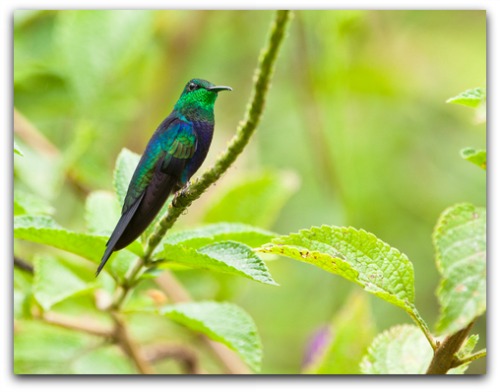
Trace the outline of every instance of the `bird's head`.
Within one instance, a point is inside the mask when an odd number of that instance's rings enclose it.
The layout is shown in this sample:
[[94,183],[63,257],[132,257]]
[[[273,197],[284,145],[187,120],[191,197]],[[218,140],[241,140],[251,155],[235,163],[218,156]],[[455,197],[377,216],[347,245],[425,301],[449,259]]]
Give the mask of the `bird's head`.
[[187,115],[192,114],[197,111],[206,112],[213,112],[213,107],[219,91],[230,90],[231,92],[232,88],[227,86],[217,86],[203,79],[191,79],[186,85],[175,107],[176,110]]

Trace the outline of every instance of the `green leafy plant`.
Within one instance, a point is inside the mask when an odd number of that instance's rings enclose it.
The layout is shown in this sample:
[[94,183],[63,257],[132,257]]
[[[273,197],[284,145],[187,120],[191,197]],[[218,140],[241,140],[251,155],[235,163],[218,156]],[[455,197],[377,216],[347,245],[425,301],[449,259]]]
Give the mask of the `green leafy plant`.
[[[442,279],[436,294],[441,307],[435,335],[433,334],[419,313],[414,302],[414,276],[413,265],[405,255],[368,232],[348,227],[322,226],[275,238],[270,243],[258,248],[260,252],[280,255],[312,264],[361,286],[366,291],[406,311],[417,325],[400,325],[383,332],[374,339],[361,363],[361,371],[366,374],[431,374],[464,373],[470,362],[486,355],[486,350],[471,353],[480,337],[469,334],[475,320],[486,312],[486,209],[465,202],[448,208],[440,216],[433,233],[436,265]],[[473,89],[447,101],[476,107],[487,98],[482,89]],[[328,367],[332,356],[326,355],[314,368],[317,373]],[[338,340],[332,340],[326,352],[334,350]]]
[[[290,16],[290,11],[277,11],[267,45],[263,50],[257,70],[253,95],[245,118],[225,152],[210,169],[175,198],[160,215],[153,230],[147,231],[141,241],[136,241],[111,260],[108,270],[109,276],[95,282],[88,268],[61,259],[42,257],[35,260],[32,271],[33,276],[23,276],[17,279],[16,302],[19,314],[26,307],[28,314],[46,323],[84,331],[93,335],[110,338],[121,346],[128,359],[122,358],[109,372],[122,372],[130,369],[130,360],[140,373],[155,373],[147,354],[130,336],[125,314],[135,307],[125,303],[137,285],[146,280],[152,281],[162,271],[179,265],[183,268],[200,268],[223,274],[236,275],[266,284],[276,285],[263,260],[252,248],[270,240],[275,234],[247,224],[239,223],[209,224],[198,228],[165,234],[187,207],[224,173],[244,148],[259,122],[275,62]],[[114,184],[117,200],[102,192],[91,192],[87,198],[86,207],[87,234],[62,228],[50,215],[33,215],[35,209],[18,199],[14,227],[14,238],[57,248],[96,263],[100,260],[110,231],[139,157],[128,150],[123,150],[118,156],[114,177]],[[262,355],[261,343],[253,319],[238,306],[228,303],[210,301],[159,306],[165,301],[157,296],[158,303],[141,303],[140,311],[167,318],[210,339],[206,344],[231,372],[232,362],[239,364],[238,372],[248,372],[248,367],[213,344],[213,341],[220,342],[237,353],[252,371],[259,371]],[[98,286],[96,306],[111,316],[113,327],[94,327],[77,320],[69,321],[54,310],[57,304],[71,297],[78,297]],[[84,372],[90,361],[105,362],[113,359],[113,352],[103,348],[105,341],[95,346],[89,359],[78,359],[69,369],[58,363],[64,369],[56,372]],[[282,204],[289,196],[278,175],[269,182],[270,189],[264,197],[275,199],[269,206]],[[72,81],[82,103],[90,102],[94,92],[84,80],[77,78]],[[16,372],[24,372],[37,366],[29,356],[24,356],[22,351],[16,351]],[[124,17],[113,13],[103,13],[101,22],[105,27],[109,18]],[[105,77],[104,62],[98,67],[92,68],[93,72]],[[68,56],[66,63],[77,60],[82,54],[86,60],[90,57],[78,51],[77,56]],[[73,41],[79,37],[64,36],[61,46]],[[89,13],[72,15],[94,22]],[[32,295],[22,292],[32,279]],[[259,183],[248,186],[264,190]],[[21,336],[16,346],[26,344]],[[74,344],[81,348],[89,343]],[[87,76],[97,79],[90,71]],[[132,16],[127,22],[134,23]],[[14,151],[20,154],[16,145]]]
[[[280,256],[305,262],[360,286],[366,292],[406,312],[416,325],[395,325],[377,336],[368,295],[358,290],[344,300],[344,305],[325,328],[327,338],[303,372],[311,374],[375,374],[464,373],[470,362],[486,355],[486,350],[473,352],[480,336],[470,333],[474,321],[486,312],[486,209],[467,203],[456,204],[442,212],[433,234],[436,263],[441,279],[436,295],[442,309],[434,331],[429,328],[415,305],[414,265],[404,253],[363,229],[322,225],[282,236],[268,230],[286,201],[298,189],[296,176],[285,171],[257,171],[225,187],[217,187],[198,218],[202,224],[178,227],[178,218],[227,171],[247,144],[260,122],[278,53],[285,36],[291,12],[278,10],[257,68],[251,97],[245,116],[222,155],[183,192],[173,197],[140,239],[114,255],[98,280],[93,275],[119,213],[128,185],[139,156],[127,149],[117,150],[113,180],[114,192],[93,191],[110,180],[99,175],[103,161],[90,154],[97,127],[85,118],[90,113],[106,122],[109,114],[100,107],[115,108],[123,122],[129,117],[130,98],[116,86],[118,77],[132,67],[146,77],[155,63],[139,64],[136,60],[152,31],[150,12],[68,12],[57,17],[54,25],[46,22],[51,12],[16,13],[15,26],[30,25],[31,18],[37,18],[35,36],[45,37],[55,32],[55,52],[47,51],[43,45],[20,43],[16,49],[16,62],[29,65],[14,74],[16,85],[44,83],[51,79],[57,93],[52,98],[65,108],[71,100],[79,103],[68,111],[77,118],[68,154],[57,151],[17,110],[14,115],[17,132],[26,136],[14,146],[16,174],[25,181],[14,193],[14,238],[35,253],[30,262],[14,256],[15,372],[19,374],[246,373],[261,371],[265,340],[249,312],[227,300],[227,291],[236,290],[226,282],[245,278],[252,284],[263,283],[262,290],[279,290],[266,264]],[[66,182],[86,201],[81,217],[87,230],[81,231],[61,220],[57,196]],[[474,88],[448,101],[473,107],[479,120],[485,116],[486,91]],[[468,148],[461,151],[464,158],[486,170],[486,151]],[[188,292],[176,273],[190,271],[201,281],[199,291]],[[97,93],[95,85],[113,86],[108,98]],[[35,58],[49,58],[57,68],[40,67]],[[204,287],[200,272],[218,279]],[[102,35],[108,37],[95,53],[92,44]],[[35,155],[29,142],[35,134],[39,155]],[[324,141],[320,161],[330,162]],[[38,48],[40,57],[32,57],[32,48]],[[50,179],[37,175],[43,172],[50,173]],[[65,120],[58,126],[65,131]]]

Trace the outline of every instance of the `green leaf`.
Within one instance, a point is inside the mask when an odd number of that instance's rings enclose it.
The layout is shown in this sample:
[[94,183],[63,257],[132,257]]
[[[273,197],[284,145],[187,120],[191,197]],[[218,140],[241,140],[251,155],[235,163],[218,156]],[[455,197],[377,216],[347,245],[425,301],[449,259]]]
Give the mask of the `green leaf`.
[[461,156],[466,160],[480,167],[485,170],[486,170],[486,151],[484,150],[477,150],[473,148],[467,147],[469,148],[462,149],[461,152]]
[[90,193],[86,200],[85,216],[88,230],[92,233],[97,234],[110,235],[114,228],[120,217],[120,213],[119,206],[114,195],[108,192],[102,191],[96,191],[91,193]]
[[118,70],[131,58],[140,54],[149,36],[151,25],[151,15],[150,11],[130,10],[69,10],[57,14],[56,25],[54,35],[57,41],[57,51],[60,55],[59,64],[60,68],[83,105],[98,102],[100,92],[115,76]]
[[49,215],[53,213],[54,209],[49,205],[42,199],[22,190],[18,189],[14,189],[14,201],[13,205],[14,215],[23,215],[27,214],[34,215],[39,215],[45,214]]
[[271,244],[265,245],[257,250],[261,252],[281,255],[312,264],[360,285],[367,291],[393,304],[413,313],[414,289],[414,276],[412,264],[404,254],[379,239],[374,235],[365,231],[347,227],[323,226],[301,231],[297,233],[275,238]]
[[34,296],[43,309],[48,310],[55,304],[73,295],[81,292],[90,289],[89,281],[85,281],[79,276],[75,272],[67,263],[50,256],[45,255],[35,258],[34,263],[34,277],[33,288]]
[[[45,216],[32,216],[24,215],[14,218],[14,237],[20,239],[51,246],[78,255],[96,263],[99,263],[103,254],[108,237],[74,232],[65,229],[58,225],[52,218]],[[108,271],[119,277],[123,277],[135,259],[134,255],[129,252],[132,252],[141,257],[142,249],[136,241],[125,250],[115,253],[108,265]]]
[[213,340],[223,343],[238,353],[241,357],[250,367],[253,371],[259,371],[262,357],[262,351],[260,339],[255,325],[252,319],[247,313],[237,306],[233,304],[212,302],[186,303],[166,306],[162,309],[161,313],[194,331],[200,332],[206,335]]
[[243,179],[230,184],[230,186],[216,191],[210,202],[204,217],[204,221],[208,223],[225,222],[236,222],[243,223],[259,227],[268,228],[274,223],[280,211],[291,196],[298,189],[298,181],[296,177],[290,173],[284,173],[267,171],[253,175],[246,175]]
[[113,183],[118,200],[120,205],[123,205],[128,188],[130,182],[134,172],[138,164],[140,159],[139,155],[125,148],[124,147],[118,156],[116,161],[114,174]]
[[[479,335],[475,334],[474,335],[470,335],[464,343],[461,348],[457,354],[457,356],[461,359],[470,355],[474,349],[479,339]],[[464,374],[469,367],[470,363],[466,363],[462,365],[451,369],[446,374]]]
[[466,327],[470,322],[484,313],[486,309],[486,209],[465,203],[453,206],[447,209],[441,214],[433,234],[433,239],[436,251],[436,261],[438,269],[442,277],[437,293],[438,299],[441,306],[441,314],[437,326],[438,331],[442,333],[451,334]]
[[475,89],[470,89],[463,92],[454,97],[450,98],[445,102],[452,103],[471,107],[476,108],[483,103],[486,99],[486,90],[481,88],[473,88]]
[[168,233],[164,240],[164,243],[174,245],[181,244],[188,247],[197,248],[204,246],[211,243],[223,241],[234,241],[246,244],[251,247],[256,247],[270,241],[275,235],[274,233],[254,227],[249,225],[236,223],[219,223],[202,226],[197,228]]
[[425,374],[433,356],[433,351],[425,337],[418,327],[411,325],[397,325],[385,331],[377,336],[372,343],[368,350],[368,354],[364,357],[361,363],[361,372],[365,374]]
[[363,293],[355,292],[347,298],[343,307],[335,316],[328,328],[330,338],[328,342],[317,357],[306,369],[306,373],[321,374],[359,374],[359,364],[366,352],[375,335],[375,328],[367,295]]
[[72,372],[70,368],[71,361],[86,350],[89,346],[97,343],[101,339],[90,335],[58,327],[51,326],[41,322],[24,320],[22,321],[16,321],[16,325],[14,331],[14,372],[17,374],[69,374]]
[[194,268],[201,268],[210,270],[216,272],[230,274],[245,277],[259,282],[273,285],[277,285],[271,276],[265,264],[259,256],[255,254],[251,248],[246,245],[232,241],[225,241],[205,246],[199,249],[195,249],[181,245],[175,245],[165,244],[162,251],[155,255],[155,257],[160,257],[167,261],[171,261],[176,263]]
[[71,368],[75,374],[105,374],[109,375],[124,374],[135,374],[137,373],[129,358],[124,355],[117,346],[109,346],[107,347],[102,347],[84,354],[76,359],[72,364]]
[[24,156],[23,155],[22,151],[19,148],[16,142],[14,140],[13,145],[13,149],[14,153],[20,156]]
[[31,303],[32,295],[33,275],[25,271],[19,269],[14,267],[13,272],[13,313],[15,319],[26,318],[31,318]]

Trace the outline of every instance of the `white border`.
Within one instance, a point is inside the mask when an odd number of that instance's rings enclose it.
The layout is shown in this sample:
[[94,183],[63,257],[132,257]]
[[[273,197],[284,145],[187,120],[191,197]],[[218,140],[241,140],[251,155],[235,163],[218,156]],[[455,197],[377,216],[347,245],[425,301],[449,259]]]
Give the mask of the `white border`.
[[497,145],[498,131],[493,110],[488,111],[488,156],[489,226],[488,283],[489,305],[488,328],[488,376],[452,377],[301,377],[297,376],[283,377],[218,377],[214,376],[197,378],[165,377],[85,377],[81,376],[61,377],[13,377],[12,372],[11,268],[12,250],[12,225],[11,220],[12,182],[12,14],[14,9],[52,9],[79,8],[96,9],[106,8],[113,9],[302,9],[486,9],[488,29],[488,107],[492,110],[498,91],[498,84],[494,70],[498,70],[498,50],[500,14],[498,1],[484,0],[433,0],[429,1],[401,0],[370,1],[366,0],[301,2],[297,1],[259,1],[234,3],[215,1],[206,2],[186,0],[182,2],[140,1],[66,1],[60,0],[48,2],[5,0],[0,2],[1,71],[2,101],[0,118],[2,125],[2,174],[0,216],[5,223],[0,245],[3,256],[0,263],[2,282],[1,326],[0,391],[68,392],[88,391],[89,387],[100,390],[108,390],[112,385],[121,391],[134,391],[138,388],[147,388],[148,392],[172,390],[176,387],[182,388],[191,387],[202,390],[233,391],[236,386],[240,390],[274,390],[301,391],[308,387],[318,391],[347,390],[352,391],[392,391],[449,388],[455,391],[496,390],[500,384],[500,373],[497,368],[498,339],[496,331],[500,330],[496,311],[499,288],[496,284],[498,268],[495,264],[498,259],[497,243],[493,240],[498,219],[497,209],[491,197],[497,188],[497,183],[491,174],[495,172],[497,167],[494,150]]

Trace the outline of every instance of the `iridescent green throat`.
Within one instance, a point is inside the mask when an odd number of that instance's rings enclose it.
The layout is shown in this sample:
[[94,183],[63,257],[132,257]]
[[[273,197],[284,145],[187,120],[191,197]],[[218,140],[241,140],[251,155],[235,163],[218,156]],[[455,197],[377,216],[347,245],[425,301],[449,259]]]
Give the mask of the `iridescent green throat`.
[[203,88],[199,88],[198,90],[190,92],[184,92],[181,96],[174,108],[177,112],[188,120],[193,121],[201,121],[214,122],[214,106],[217,96],[217,92],[209,91]]

